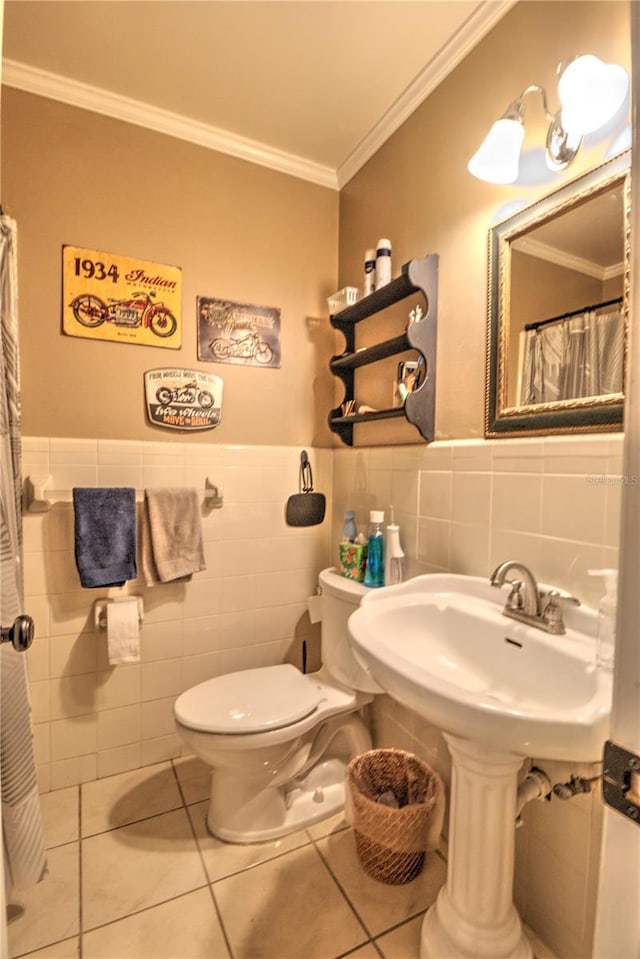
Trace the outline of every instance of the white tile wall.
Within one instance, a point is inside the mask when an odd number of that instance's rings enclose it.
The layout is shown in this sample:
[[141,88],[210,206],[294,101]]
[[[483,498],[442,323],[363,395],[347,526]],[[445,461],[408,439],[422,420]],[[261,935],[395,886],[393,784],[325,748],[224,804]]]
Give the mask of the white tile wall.
[[[334,542],[339,537],[344,509],[355,509],[359,526],[366,527],[368,510],[394,507],[411,574],[445,571],[487,576],[498,563],[511,558],[530,566],[540,582],[552,583],[572,592],[589,605],[597,605],[603,584],[589,577],[588,569],[617,565],[620,500],[622,488],[622,435],[483,441],[448,441],[412,449],[336,450],[334,454]],[[559,956],[574,959],[591,955],[595,893],[597,882],[602,805],[596,792],[569,802],[533,803],[524,810],[525,826],[517,831],[516,903],[528,925]],[[440,733],[422,719],[385,697],[377,697],[371,710],[376,745],[410,749],[437,769],[448,784],[451,761]],[[582,775],[586,770],[537,761],[557,781],[565,781],[573,771]]]
[[394,508],[412,573],[446,570],[486,576],[502,560],[515,557],[532,566],[540,582],[552,582],[579,595],[585,603],[596,604],[602,586],[587,575],[589,567],[617,566],[620,502],[622,487],[622,434],[605,435],[485,441],[480,440],[446,441],[424,447],[339,450],[334,451],[334,504],[333,542],[339,538],[344,510],[355,509],[357,522],[365,529],[369,510]]
[[[25,437],[23,441],[23,471],[51,474],[50,489],[64,491],[76,485],[193,486],[204,491],[207,476],[224,490],[224,508],[202,514],[207,569],[189,583],[147,587],[137,580],[120,589],[83,590],[75,567],[72,504],[58,501],[48,513],[24,514],[25,586],[27,607],[36,620],[37,640],[28,654],[38,770],[43,791],[114,774],[181,754],[182,745],[175,733],[172,710],[175,697],[189,686],[223,672],[290,660],[300,662],[302,639],[309,641],[311,662],[319,659],[319,631],[308,622],[305,598],[315,592],[317,575],[330,554],[328,524],[312,528],[288,529],[283,518],[286,496],[298,490],[299,449],[280,447],[211,446],[202,444]],[[120,593],[142,595],[145,609],[140,664],[110,667],[104,635],[93,630],[93,601]],[[332,452],[328,450],[311,450],[316,489],[324,491],[331,511]]]

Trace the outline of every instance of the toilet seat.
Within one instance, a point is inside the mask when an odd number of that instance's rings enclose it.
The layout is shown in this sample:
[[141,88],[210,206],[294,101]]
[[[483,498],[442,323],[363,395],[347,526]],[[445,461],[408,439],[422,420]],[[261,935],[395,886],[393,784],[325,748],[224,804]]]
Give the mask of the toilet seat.
[[214,734],[244,734],[259,733],[290,726],[315,712],[323,699],[322,688],[289,663],[226,674],[200,683],[179,696],[175,704],[175,716],[179,723],[192,729]]

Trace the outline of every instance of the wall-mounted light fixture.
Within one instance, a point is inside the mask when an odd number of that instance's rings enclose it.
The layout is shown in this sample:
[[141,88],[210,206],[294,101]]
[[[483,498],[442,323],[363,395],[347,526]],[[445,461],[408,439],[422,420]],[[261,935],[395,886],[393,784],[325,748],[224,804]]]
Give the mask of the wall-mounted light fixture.
[[514,183],[518,176],[520,154],[524,138],[524,99],[529,93],[536,92],[542,96],[544,110],[549,124],[546,140],[546,158],[548,167],[556,172],[565,168],[574,160],[585,135],[598,129],[616,114],[627,94],[630,79],[622,66],[605,63],[593,55],[583,55],[558,68],[558,94],[561,106],[556,114],[550,114],[545,89],[538,85],[529,85],[518,98],[511,103],[501,118],[493,124],[487,136],[468,164],[469,173],[489,183],[505,184]]

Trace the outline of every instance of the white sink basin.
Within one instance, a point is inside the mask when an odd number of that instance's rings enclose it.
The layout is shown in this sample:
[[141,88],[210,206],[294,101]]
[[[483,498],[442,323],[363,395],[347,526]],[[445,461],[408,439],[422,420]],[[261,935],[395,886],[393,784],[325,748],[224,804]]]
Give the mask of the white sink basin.
[[349,619],[350,640],[356,655],[384,691],[446,732],[506,750],[518,756],[581,761],[599,761],[608,732],[612,685],[610,676],[594,668],[597,616],[590,608],[565,606],[566,635],[552,635],[504,616],[502,612],[509,588],[497,589],[482,578],[445,574],[419,576],[402,584],[368,593],[357,611]]

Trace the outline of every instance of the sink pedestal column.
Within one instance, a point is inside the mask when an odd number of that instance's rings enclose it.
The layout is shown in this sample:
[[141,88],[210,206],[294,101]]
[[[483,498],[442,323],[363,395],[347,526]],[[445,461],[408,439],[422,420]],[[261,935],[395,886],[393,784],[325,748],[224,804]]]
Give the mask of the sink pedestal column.
[[532,950],[522,931],[521,922],[512,900],[514,858],[517,773],[523,761],[521,757],[444,733],[452,758],[451,805],[449,823],[449,857],[447,881],[434,904],[427,913],[422,927],[420,959],[532,959]]

